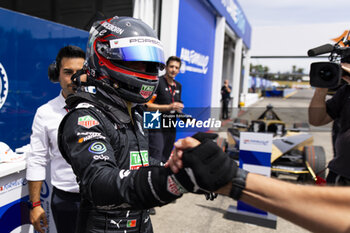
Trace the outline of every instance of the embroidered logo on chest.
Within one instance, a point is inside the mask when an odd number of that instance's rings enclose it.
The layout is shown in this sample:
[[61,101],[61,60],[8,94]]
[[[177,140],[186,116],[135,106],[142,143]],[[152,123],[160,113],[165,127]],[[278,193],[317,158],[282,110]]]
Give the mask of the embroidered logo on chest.
[[97,125],[99,125],[99,122],[92,117],[93,116],[87,115],[85,116],[79,117],[78,120],[78,125],[82,126],[89,129]]

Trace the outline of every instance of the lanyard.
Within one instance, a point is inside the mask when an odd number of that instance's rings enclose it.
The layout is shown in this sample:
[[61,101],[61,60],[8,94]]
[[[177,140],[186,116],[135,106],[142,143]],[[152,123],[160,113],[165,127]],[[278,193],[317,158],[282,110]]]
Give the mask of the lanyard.
[[168,88],[169,92],[171,95],[172,99],[172,103],[174,103],[174,97],[176,93],[175,94],[176,88],[176,84],[175,81],[173,86],[174,88],[173,90],[169,84],[168,83]]

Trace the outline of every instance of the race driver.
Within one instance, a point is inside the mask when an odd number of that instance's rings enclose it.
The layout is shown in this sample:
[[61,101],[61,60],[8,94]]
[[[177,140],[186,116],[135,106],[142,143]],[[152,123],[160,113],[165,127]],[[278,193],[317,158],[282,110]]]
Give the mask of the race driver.
[[[158,71],[164,67],[164,58],[162,45],[151,28],[140,20],[128,17],[115,17],[102,21],[97,22],[91,27],[86,53],[86,67],[71,78],[78,87],[77,93],[68,97],[66,102],[70,110],[60,124],[58,136],[59,148],[64,158],[71,164],[78,181],[82,198],[76,232],[153,232],[150,218],[147,209],[156,206],[162,206],[182,196],[184,192],[209,193],[197,185],[190,170],[183,170],[175,175],[166,167],[155,165],[157,161],[151,161],[148,154],[148,144],[147,131],[142,128],[143,112],[142,105],[150,100],[158,84]],[[220,165],[218,172],[222,177],[218,181],[214,175],[205,170],[205,176],[211,176],[215,186],[214,190],[226,183],[233,177],[232,167],[234,163],[225,156],[223,161],[219,161]],[[214,154],[224,153],[210,143],[204,144],[204,151]],[[79,74],[87,73],[87,82],[80,82]]]

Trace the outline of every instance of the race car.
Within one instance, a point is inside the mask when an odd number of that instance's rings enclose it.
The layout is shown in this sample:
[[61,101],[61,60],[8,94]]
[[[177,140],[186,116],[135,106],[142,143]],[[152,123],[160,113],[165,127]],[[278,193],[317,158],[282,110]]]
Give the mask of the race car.
[[248,120],[238,118],[234,119],[232,127],[228,129],[227,136],[227,142],[224,150],[235,160],[239,160],[239,142],[240,132],[254,132],[273,133],[273,142],[271,158],[271,168],[272,176],[278,177],[282,175],[290,175],[296,177],[298,181],[307,182],[315,182],[318,184],[324,184],[326,161],[326,155],[323,147],[313,145],[313,137],[309,132],[309,127],[308,123],[294,123],[292,129],[287,129],[285,123],[278,116],[271,105],[267,105],[266,109],[256,120],[252,120],[249,125]]

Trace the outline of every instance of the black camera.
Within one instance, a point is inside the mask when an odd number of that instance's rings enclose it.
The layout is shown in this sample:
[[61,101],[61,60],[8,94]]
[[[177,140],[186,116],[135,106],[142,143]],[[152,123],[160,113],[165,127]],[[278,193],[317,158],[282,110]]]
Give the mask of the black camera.
[[[311,57],[327,53],[330,53],[329,58],[329,62],[316,62],[311,64],[310,73],[310,85],[314,87],[326,88],[333,89],[338,87],[343,84],[341,77],[344,76],[350,76],[350,74],[344,70],[342,68],[339,61],[344,62],[350,63],[350,47],[341,47],[339,44],[343,39],[334,45],[327,44],[308,50],[308,56]],[[345,46],[348,46],[350,43],[347,39],[344,43]],[[348,38],[348,34],[346,38]]]
[[331,62],[316,62],[311,64],[310,73],[310,84],[312,87],[331,88],[335,88],[340,84],[342,73],[341,65],[339,63]]

